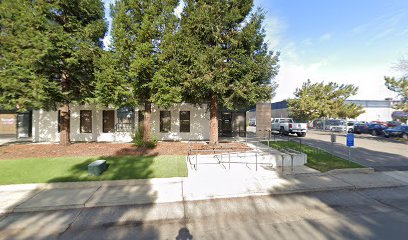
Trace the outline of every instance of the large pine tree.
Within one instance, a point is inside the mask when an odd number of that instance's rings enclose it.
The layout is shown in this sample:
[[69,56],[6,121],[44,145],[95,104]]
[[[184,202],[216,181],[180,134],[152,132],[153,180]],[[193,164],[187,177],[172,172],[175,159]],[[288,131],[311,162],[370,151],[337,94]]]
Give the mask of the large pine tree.
[[157,73],[154,79],[155,93],[153,97],[155,101],[165,105],[172,101],[185,101],[198,104],[208,103],[210,108],[210,144],[218,144],[218,113],[220,106],[235,109],[241,107],[254,105],[260,101],[270,101],[276,86],[271,80],[278,72],[278,55],[268,50],[263,27],[264,13],[260,10],[252,11],[254,1],[242,0],[186,0],[178,30],[173,39],[171,44],[166,45],[163,56],[165,67]]
[[0,49],[1,60],[0,89],[0,105],[6,109],[15,108],[22,110],[31,108],[60,109],[61,127],[60,140],[62,144],[70,144],[70,118],[69,103],[81,104],[92,98],[94,74],[94,58],[100,53],[101,39],[105,34],[106,28],[104,17],[103,3],[99,0],[54,0],[50,1],[42,0],[35,1],[21,0],[3,0],[0,5],[1,24]]
[[118,107],[125,106],[144,105],[145,109],[144,118],[144,141],[150,141],[150,125],[152,97],[152,84],[153,78],[156,73],[162,66],[159,60],[162,50],[162,45],[165,40],[167,34],[171,35],[176,27],[177,19],[174,14],[174,10],[178,4],[178,0],[118,0],[112,7],[112,14],[113,21],[111,50],[104,54],[97,76],[97,80],[96,91],[97,101],[103,104],[113,104]]

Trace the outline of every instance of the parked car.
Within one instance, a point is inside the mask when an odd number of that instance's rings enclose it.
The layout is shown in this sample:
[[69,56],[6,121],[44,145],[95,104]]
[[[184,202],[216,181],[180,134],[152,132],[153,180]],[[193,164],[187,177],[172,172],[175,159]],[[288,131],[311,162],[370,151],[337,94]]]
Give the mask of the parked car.
[[357,134],[366,133],[368,133],[368,124],[366,123],[359,123],[361,122],[357,123],[354,125],[353,132]]
[[347,130],[346,122],[345,120],[337,119],[332,119],[330,120],[326,120],[324,125],[324,129],[327,130],[338,132],[343,132]]
[[356,123],[355,121],[348,121],[347,124],[347,132],[349,133],[353,133],[354,131],[354,127]]
[[402,123],[397,121],[387,121],[386,123],[389,128],[398,127],[396,126],[401,126]]
[[383,134],[383,129],[384,131],[387,127],[385,125],[377,123],[367,123],[365,124],[356,124],[354,127],[354,133],[360,134],[363,133],[369,133],[372,135],[379,135]]
[[397,126],[397,127],[385,129],[383,132],[385,137],[401,137],[405,139],[408,139],[408,126]]
[[373,121],[370,123],[380,124],[386,126],[387,126],[387,123],[382,121]]
[[297,136],[302,137],[306,136],[307,128],[307,123],[295,123],[292,118],[275,118],[273,119],[272,120],[272,124],[271,128],[275,131],[279,131],[280,134],[284,135],[293,134],[297,134]]

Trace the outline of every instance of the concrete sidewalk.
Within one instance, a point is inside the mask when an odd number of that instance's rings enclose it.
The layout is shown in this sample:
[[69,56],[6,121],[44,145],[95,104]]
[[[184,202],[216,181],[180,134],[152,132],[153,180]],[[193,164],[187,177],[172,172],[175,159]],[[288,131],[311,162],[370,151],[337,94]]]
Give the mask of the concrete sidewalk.
[[89,182],[41,184],[6,185],[0,187],[0,213],[25,212],[96,207],[147,204],[163,203],[224,198],[241,197],[259,195],[277,195],[306,192],[338,190],[343,189],[357,189],[408,186],[408,172],[388,173],[377,172],[373,173],[322,173],[310,171],[303,169],[295,169],[294,175],[266,169],[261,172],[252,172],[247,175],[242,175],[238,169],[234,169],[228,174],[219,174],[215,173],[211,176],[196,173],[187,178],[170,178],[143,180],[128,180]]

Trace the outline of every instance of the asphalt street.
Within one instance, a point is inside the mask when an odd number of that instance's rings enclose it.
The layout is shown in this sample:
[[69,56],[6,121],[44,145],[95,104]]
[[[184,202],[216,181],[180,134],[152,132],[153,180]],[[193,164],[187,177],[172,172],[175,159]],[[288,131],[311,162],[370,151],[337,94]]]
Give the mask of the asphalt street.
[[[35,212],[31,213],[13,213],[3,217],[0,221],[0,238],[5,239],[150,239],[331,239],[405,239],[408,234],[408,186],[398,188],[383,188],[355,191],[347,190],[284,195],[211,200],[149,205],[141,205],[68,210]],[[150,221],[146,218],[152,211],[156,217],[163,216],[166,220]]]
[[[377,171],[408,171],[408,142],[385,138],[381,136],[373,136],[366,134],[355,134],[355,147],[349,149],[346,145],[346,133],[334,133],[336,136],[336,143],[331,143],[331,139],[330,132],[317,131],[313,130],[309,130],[306,137],[300,138],[295,135],[286,136],[272,135],[272,138],[280,138],[297,142],[301,141],[304,144],[322,149],[335,155],[343,158],[348,159],[350,150],[350,159],[364,166],[373,168]],[[254,131],[254,129],[249,129],[250,131]]]

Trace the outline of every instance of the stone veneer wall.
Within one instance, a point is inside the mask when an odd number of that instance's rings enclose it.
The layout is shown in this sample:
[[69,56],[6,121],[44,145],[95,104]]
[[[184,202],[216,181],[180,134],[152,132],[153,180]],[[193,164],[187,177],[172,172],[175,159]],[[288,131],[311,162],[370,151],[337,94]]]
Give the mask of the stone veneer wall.
[[256,106],[256,136],[259,137],[268,137],[271,129],[271,103],[257,103]]

